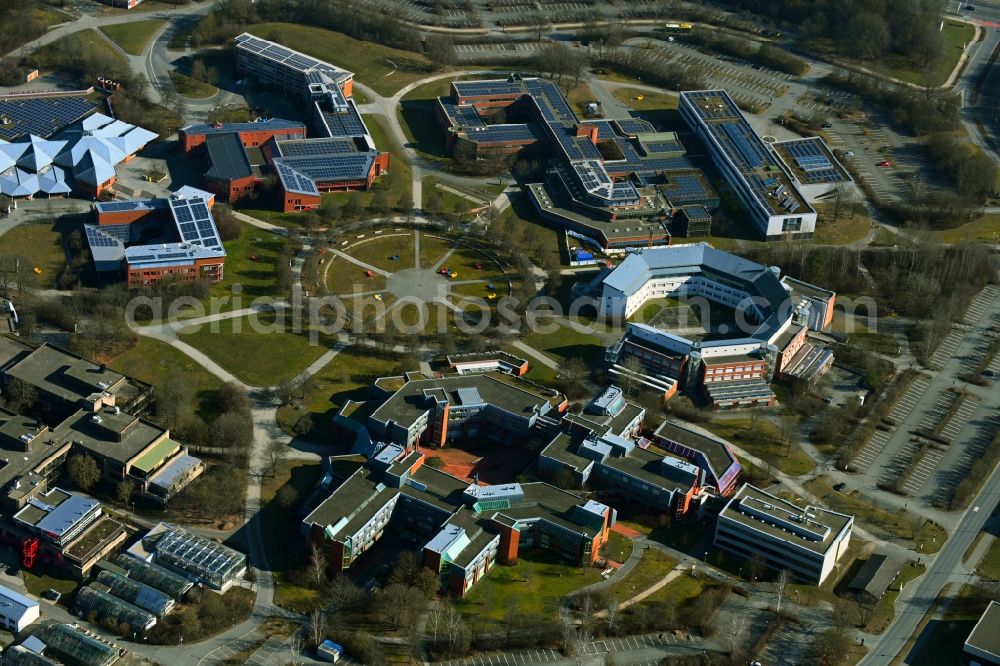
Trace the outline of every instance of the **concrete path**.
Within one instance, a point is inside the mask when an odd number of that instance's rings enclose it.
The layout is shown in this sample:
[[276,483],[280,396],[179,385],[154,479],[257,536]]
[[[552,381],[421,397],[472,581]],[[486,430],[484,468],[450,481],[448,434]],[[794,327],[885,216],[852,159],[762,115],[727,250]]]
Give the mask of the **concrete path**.
[[343,252],[338,249],[330,248],[330,252],[360,267],[386,277],[390,276],[389,272],[362,261],[348,254]]
[[560,365],[551,358],[542,352],[528,345],[520,340],[516,340],[511,343],[512,345],[521,351],[531,356],[539,361],[544,365],[557,372],[560,372]]

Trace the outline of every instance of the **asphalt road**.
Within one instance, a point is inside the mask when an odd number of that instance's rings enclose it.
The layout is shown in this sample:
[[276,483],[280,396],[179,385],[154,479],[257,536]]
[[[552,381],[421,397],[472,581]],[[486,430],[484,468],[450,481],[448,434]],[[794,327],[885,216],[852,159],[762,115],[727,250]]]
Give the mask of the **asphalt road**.
[[872,645],[870,654],[860,662],[858,666],[877,666],[888,665],[904,648],[906,643],[947,583],[961,581],[954,573],[960,566],[964,554],[983,527],[1000,500],[1000,467],[996,467],[971,508],[966,511],[956,529],[915,587],[911,586],[900,595],[896,619],[876,644]]

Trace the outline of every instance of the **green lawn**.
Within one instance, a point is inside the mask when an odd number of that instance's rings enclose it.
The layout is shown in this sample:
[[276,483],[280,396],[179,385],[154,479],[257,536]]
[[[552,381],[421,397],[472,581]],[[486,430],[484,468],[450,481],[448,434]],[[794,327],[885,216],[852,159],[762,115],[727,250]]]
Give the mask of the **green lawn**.
[[181,96],[194,99],[202,99],[211,97],[218,92],[218,88],[208,83],[187,76],[175,70],[171,70],[169,73],[171,79],[177,91]]
[[562,265],[564,241],[564,233],[563,229],[541,220],[526,195],[518,191],[510,195],[511,204],[492,226],[492,230],[502,230],[512,224],[513,238],[522,240],[526,234],[533,234],[536,241],[531,253],[537,264],[544,266],[546,255],[554,264]]
[[456,602],[460,611],[466,617],[498,622],[502,622],[510,609],[516,609],[517,616],[537,614],[553,616],[566,595],[584,586],[600,581],[600,571],[592,567],[582,567],[564,563],[551,551],[535,549],[519,555],[517,566],[498,565],[463,599]]
[[895,602],[904,586],[908,584],[925,573],[925,567],[911,564],[907,564],[902,569],[897,579],[891,584],[889,589],[879,601],[871,617],[863,629],[868,632],[880,634],[886,630],[893,620],[895,612]]
[[42,592],[50,588],[54,589],[65,595],[71,595],[80,585],[80,581],[63,576],[66,575],[39,565],[33,570],[22,569],[22,575],[27,592],[35,596],[40,596]]
[[[420,245],[420,264],[422,268],[429,269],[431,268],[455,247],[455,243],[449,239],[422,233]],[[449,263],[445,260],[445,264]]]
[[813,242],[818,244],[841,245],[852,243],[861,240],[868,233],[871,223],[869,218],[865,215],[856,214],[853,219],[845,217],[835,222],[832,221],[832,216],[821,213],[814,232]]
[[312,415],[313,429],[308,438],[314,441],[330,443],[330,422],[339,409],[349,400],[366,400],[372,397],[371,386],[376,377],[391,375],[400,361],[366,348],[348,347],[316,374],[306,387],[304,396],[296,399],[302,407],[301,411],[290,405],[281,406],[277,412],[277,421],[288,433],[302,415]]
[[322,344],[312,345],[307,335],[289,332],[290,322],[286,320],[284,328],[274,322],[274,313],[263,313],[259,316],[230,319],[181,330],[179,334],[180,339],[203,352],[242,381],[252,385],[275,385],[300,373],[328,349]]
[[423,55],[412,52],[383,46],[374,42],[357,40],[341,33],[314,27],[283,23],[264,23],[253,26],[253,33],[263,38],[278,42],[329,63],[355,71],[355,79],[384,95],[391,95],[406,85],[427,76],[433,67]]
[[922,68],[908,57],[895,53],[887,55],[880,61],[871,65],[878,71],[884,74],[913,84],[937,86],[943,84],[958,62],[965,44],[971,41],[974,35],[974,29],[972,25],[945,20],[943,29],[944,43],[942,56],[930,71],[926,79]]
[[434,111],[434,102],[430,100],[404,100],[400,104],[397,110],[397,116],[407,140],[416,151],[424,158],[434,160],[441,160],[449,156],[445,146],[444,130],[440,126]]
[[218,390],[222,383],[218,378],[205,370],[197,363],[175,348],[157,339],[140,336],[135,347],[111,361],[108,366],[118,372],[131,376],[155,386],[163,382],[173,372],[183,373],[185,380],[195,391],[199,401],[198,413],[206,421],[215,416],[218,411],[216,399]]
[[0,237],[0,256],[17,256],[33,267],[41,270],[37,274],[39,284],[52,285],[66,264],[66,256],[63,247],[63,228],[57,224],[22,224],[8,231]]
[[858,523],[878,535],[884,535],[893,541],[904,540],[913,541],[920,553],[932,554],[938,552],[947,538],[947,532],[939,525],[931,521],[922,521],[912,514],[896,509],[888,510],[877,507],[857,491],[846,493],[834,491],[824,476],[807,481],[804,485],[805,489],[820,499],[832,510],[853,515]]
[[601,556],[619,563],[624,563],[630,556],[633,550],[633,543],[631,539],[611,530],[608,541],[601,550]]
[[675,94],[652,92],[634,88],[620,88],[613,91],[613,96],[630,107],[635,111],[634,115],[650,122],[660,130],[671,131],[684,128],[678,110],[679,97]]
[[660,581],[676,567],[678,562],[676,559],[656,548],[648,548],[642,552],[640,562],[621,579],[612,578],[615,582],[607,591],[620,602],[625,601],[645,591]]
[[603,356],[605,351],[605,346],[599,338],[591,334],[578,331],[568,326],[558,326],[557,330],[551,333],[533,332],[525,337],[524,342],[535,349],[547,354],[559,363],[575,357],[583,359],[589,368]]
[[[437,187],[438,181],[437,177],[433,176],[425,176],[422,181],[422,186],[425,209],[428,195],[432,191],[436,191],[441,198],[441,211],[448,213],[455,213],[459,206],[466,206],[468,209],[479,208],[483,205],[463,196],[458,195],[453,192],[443,189]],[[467,213],[466,220],[470,217]]]
[[791,476],[797,476],[811,472],[815,466],[813,462],[794,439],[789,443],[782,441],[782,435],[776,425],[763,419],[759,419],[756,425],[752,425],[750,418],[728,419],[714,420],[704,426],[717,435],[730,441],[737,446],[760,458],[771,463],[774,467]]
[[[358,260],[388,272],[393,272],[414,267],[415,252],[413,231],[398,232],[389,231],[385,234],[369,237],[361,240],[342,250],[351,256]],[[399,256],[398,260],[391,260],[395,256]],[[364,271],[359,267],[355,267],[359,270]]]
[[[323,473],[320,464],[297,461],[283,461],[275,467],[274,473],[263,478],[261,486],[261,531],[268,561],[275,578],[275,603],[283,607],[310,608],[321,602],[321,595],[319,591],[294,585],[287,581],[285,574],[303,563],[300,557],[301,539],[298,530],[299,525],[296,513],[302,502],[306,501]],[[287,484],[297,492],[298,502],[288,507],[281,506],[275,499],[278,490]]]
[[132,55],[141,55],[153,36],[167,21],[159,19],[139,21],[104,26],[99,29],[110,39],[128,53]]
[[670,602],[674,607],[678,607],[700,595],[704,587],[705,577],[693,577],[688,573],[684,573],[659,590],[645,598],[641,604],[651,604],[663,602]]
[[980,242],[996,243],[1000,237],[1000,214],[986,214],[974,222],[949,229],[932,232],[935,239],[945,243]]
[[[275,285],[275,269],[283,250],[291,243],[287,238],[245,224],[240,239],[224,242],[227,256],[223,280],[212,288],[212,297],[221,297],[232,296],[232,290],[235,285],[240,285],[242,289],[242,307],[247,307],[254,298],[271,296],[283,299],[286,295],[278,291]],[[230,304],[219,311],[232,310],[234,304]]]
[[991,545],[978,564],[976,571],[985,578],[995,581],[1000,581],[1000,539],[994,539]]

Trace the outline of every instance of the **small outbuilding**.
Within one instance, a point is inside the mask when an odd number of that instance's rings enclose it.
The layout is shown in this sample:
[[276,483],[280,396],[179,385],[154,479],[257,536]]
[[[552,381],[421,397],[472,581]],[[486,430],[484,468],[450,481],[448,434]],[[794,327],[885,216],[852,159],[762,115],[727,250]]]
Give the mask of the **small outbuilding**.
[[39,603],[35,600],[29,598],[4,586],[0,586],[0,626],[14,633],[18,633],[26,627],[39,619]]
[[892,583],[898,576],[902,567],[901,562],[883,554],[873,554],[862,566],[860,570],[847,587],[847,591],[863,602],[875,603],[882,598]]

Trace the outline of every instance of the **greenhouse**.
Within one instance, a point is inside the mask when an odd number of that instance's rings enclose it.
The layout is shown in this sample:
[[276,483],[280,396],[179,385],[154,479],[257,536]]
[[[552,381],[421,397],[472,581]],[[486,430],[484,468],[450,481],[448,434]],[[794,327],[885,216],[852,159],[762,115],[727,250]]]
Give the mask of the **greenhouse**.
[[192,582],[164,568],[129,555],[123,554],[117,559],[117,564],[128,573],[129,578],[161,591],[176,600],[180,600],[193,586]]
[[3,655],[3,662],[4,666],[45,666],[54,665],[58,663],[18,645],[10,647]]
[[110,571],[103,571],[98,574],[97,581],[106,586],[111,594],[131,604],[148,611],[161,618],[170,612],[176,602],[166,593],[137,581]]
[[76,604],[81,616],[90,620],[91,613],[95,613],[98,621],[109,622],[123,629],[127,626],[128,631],[122,631],[123,634],[142,634],[156,624],[156,616],[109,593],[92,586],[80,588],[77,595]]
[[142,539],[145,549],[155,553],[155,563],[183,573],[216,590],[225,590],[246,572],[247,560],[245,555],[212,540],[161,522]]
[[[104,641],[96,636],[77,629],[70,625],[64,624],[53,624],[45,627],[40,637],[47,646],[47,651],[68,666],[109,666],[118,660],[122,653],[117,647]],[[6,663],[6,654],[3,661]]]

